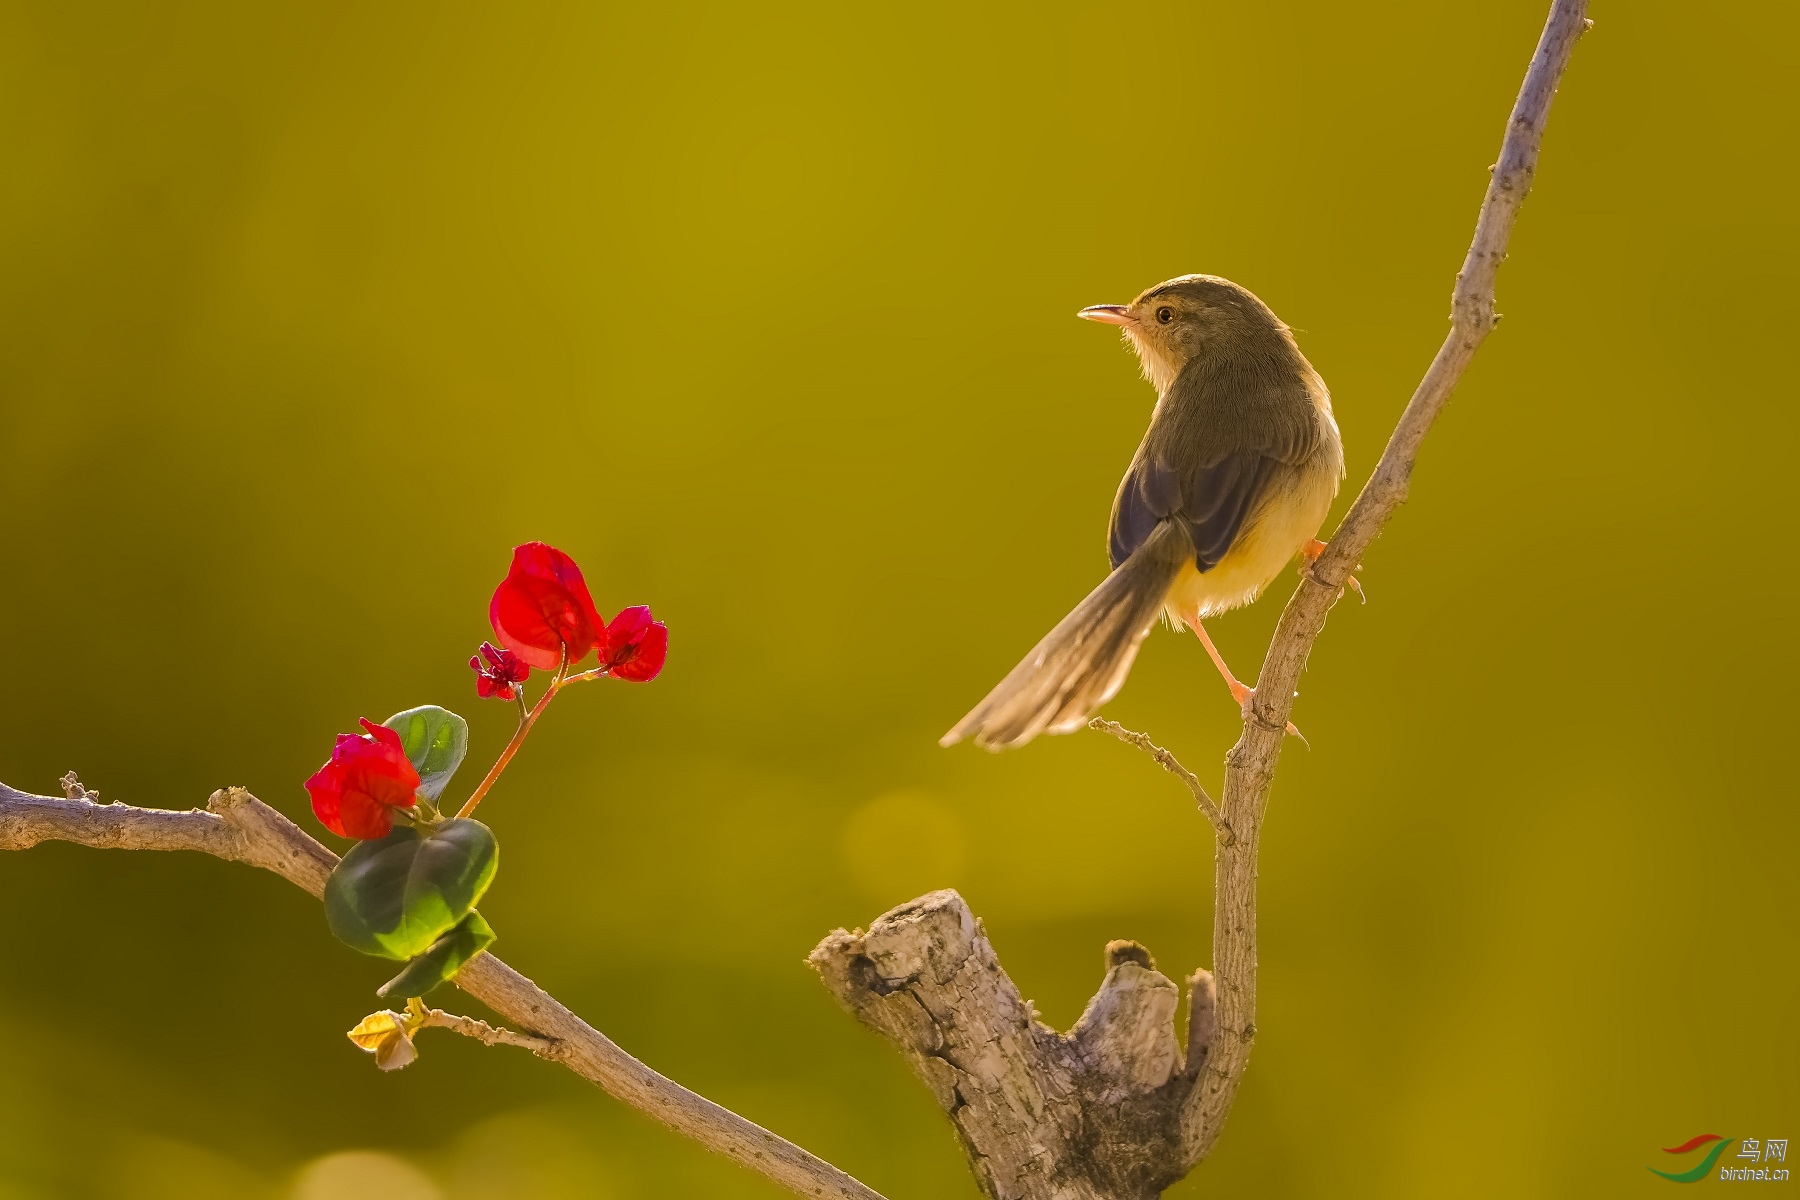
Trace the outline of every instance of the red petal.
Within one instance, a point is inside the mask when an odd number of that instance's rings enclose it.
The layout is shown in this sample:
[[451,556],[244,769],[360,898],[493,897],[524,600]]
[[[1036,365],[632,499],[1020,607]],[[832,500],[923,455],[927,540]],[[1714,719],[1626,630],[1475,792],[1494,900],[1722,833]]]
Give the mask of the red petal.
[[405,758],[403,741],[397,731],[364,718],[359,718],[359,722],[366,732],[377,742],[400,754],[401,758]]
[[334,760],[320,768],[304,785],[310,796],[315,816],[326,828],[340,836],[350,836],[346,831],[340,818],[340,784]]
[[602,654],[609,666],[624,660],[654,622],[649,606],[634,606],[622,610],[607,627]]
[[612,677],[628,681],[641,682],[648,681],[656,677],[664,666],[667,654],[668,632],[666,625],[656,621],[644,634],[640,642],[629,651],[625,660],[612,667],[609,673]]
[[391,831],[393,821],[391,807],[365,793],[354,791],[345,791],[342,796],[341,820],[343,833],[347,836],[360,839],[374,839],[386,836]]
[[370,736],[338,735],[330,760],[305,782],[315,814],[324,826],[343,837],[372,838],[384,836],[392,827],[391,808],[413,806],[420,780],[415,768],[405,756],[399,733],[364,719],[360,723]]
[[571,665],[583,659],[604,634],[605,624],[599,617],[579,568],[569,556],[539,541],[517,546],[509,573],[496,590],[490,605],[490,621],[499,640],[530,666],[553,671],[561,662],[562,650],[566,645]]
[[[489,698],[496,695],[505,700],[512,700],[516,694],[514,685],[527,679],[531,671],[510,651],[499,649],[484,641],[479,648],[479,654],[470,658],[469,665],[477,674],[477,692],[479,698]],[[487,661],[485,666],[482,661],[484,657]]]

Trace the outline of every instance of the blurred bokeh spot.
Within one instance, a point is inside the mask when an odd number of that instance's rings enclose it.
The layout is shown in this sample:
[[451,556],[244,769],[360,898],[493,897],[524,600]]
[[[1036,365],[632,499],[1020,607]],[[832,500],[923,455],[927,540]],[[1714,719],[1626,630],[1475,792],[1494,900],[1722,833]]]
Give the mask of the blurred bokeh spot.
[[443,1192],[419,1169],[392,1154],[363,1150],[330,1154],[307,1164],[301,1171],[290,1193],[291,1200],[446,1200]]

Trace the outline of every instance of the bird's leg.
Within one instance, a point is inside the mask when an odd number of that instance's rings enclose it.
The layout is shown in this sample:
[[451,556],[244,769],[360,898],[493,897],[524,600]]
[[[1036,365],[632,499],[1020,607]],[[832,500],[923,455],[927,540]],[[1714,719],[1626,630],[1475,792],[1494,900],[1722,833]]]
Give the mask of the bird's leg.
[[[1301,549],[1300,553],[1303,559],[1302,574],[1307,574],[1329,544],[1316,538],[1310,540]],[[1346,585],[1356,592],[1363,603],[1367,604],[1367,598],[1359,581],[1353,576],[1346,576]]]
[[1238,681],[1230,670],[1204,628],[1197,613],[1184,618],[1186,622],[1202,643],[1207,653],[1225,681],[1234,700],[1241,705],[1247,705],[1254,694],[1254,689]]
[[[1202,643],[1212,661],[1224,679],[1233,698],[1237,702],[1244,717],[1250,718],[1255,689],[1242,683],[1233,675],[1204,628],[1197,610],[1183,615],[1183,621],[1191,628]],[[1304,738],[1290,721],[1285,729],[1289,734]]]

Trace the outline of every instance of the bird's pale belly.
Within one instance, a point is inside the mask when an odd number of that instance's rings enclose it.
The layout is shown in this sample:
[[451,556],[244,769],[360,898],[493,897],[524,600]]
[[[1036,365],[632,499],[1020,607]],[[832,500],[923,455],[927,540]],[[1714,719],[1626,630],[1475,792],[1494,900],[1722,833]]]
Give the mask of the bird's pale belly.
[[1213,569],[1202,574],[1191,561],[1182,567],[1165,600],[1165,613],[1177,630],[1187,627],[1182,614],[1206,617],[1250,603],[1318,533],[1335,494],[1340,472],[1334,456],[1320,454],[1311,462],[1292,471],[1286,479],[1276,481],[1273,492],[1240,533],[1227,554]]

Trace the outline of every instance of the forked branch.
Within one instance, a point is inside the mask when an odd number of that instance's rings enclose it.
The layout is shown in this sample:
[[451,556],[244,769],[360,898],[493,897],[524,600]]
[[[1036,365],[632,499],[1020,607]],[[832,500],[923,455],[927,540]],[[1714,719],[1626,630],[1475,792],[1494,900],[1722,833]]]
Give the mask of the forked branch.
[[1177,989],[1136,942],[1108,944],[1105,978],[1076,1025],[1064,1035],[1045,1025],[1003,971],[983,930],[957,892],[940,890],[877,918],[866,934],[835,930],[809,958],[830,992],[858,1019],[896,1044],[947,1113],[985,1193],[1000,1200],[1130,1200],[1155,1196],[1186,1173],[1178,1155],[1179,1112],[1206,1064],[1212,1037],[1211,980],[1203,970],[1189,980],[1192,1005],[1186,1054],[1176,1040]]
[[1170,751],[1158,745],[1146,734],[1130,730],[1115,722],[1094,716],[1087,724],[1090,729],[1108,734],[1143,751],[1163,769],[1176,777],[1189,789],[1199,809],[1207,818],[1224,841],[1235,840],[1232,830],[1199,778],[1180,763]]
[[[1555,0],[1513,110],[1452,301],[1450,332],[1400,418],[1380,460],[1327,549],[1307,571],[1285,609],[1261,670],[1240,738],[1228,755],[1221,800],[1215,805],[1198,779],[1148,737],[1097,718],[1089,726],[1138,747],[1186,784],[1216,831],[1213,968],[1192,978],[1188,1053],[1174,1048],[1175,985],[1160,975],[1131,975],[1117,960],[1078,1028],[1065,1037],[1040,1025],[1007,980],[983,934],[953,894],[935,893],[884,915],[863,935],[835,932],[812,956],[833,993],[858,1017],[897,1044],[937,1095],[962,1137],[986,1192],[997,1200],[1148,1197],[1209,1154],[1231,1107],[1255,1036],[1257,854],[1260,829],[1300,673],[1329,612],[1367,548],[1402,502],[1421,442],[1494,323],[1494,283],[1518,211],[1532,180],[1551,99],[1586,22],[1584,0]],[[1115,1005],[1121,979],[1133,982],[1129,1038],[1137,1040],[1129,1062],[1148,1065],[1133,1088],[1067,1065],[1086,1028]]]

